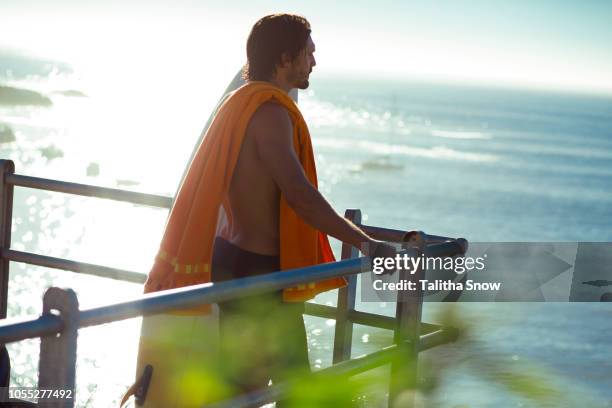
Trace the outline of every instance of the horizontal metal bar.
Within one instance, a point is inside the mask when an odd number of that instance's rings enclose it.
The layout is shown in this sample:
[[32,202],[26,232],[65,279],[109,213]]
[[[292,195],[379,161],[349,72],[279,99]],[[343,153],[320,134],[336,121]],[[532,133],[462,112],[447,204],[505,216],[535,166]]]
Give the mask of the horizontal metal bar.
[[320,370],[314,373],[316,374],[321,375],[341,375],[352,376],[388,363],[393,359],[398,351],[397,345],[392,345],[366,355],[362,355],[333,365],[325,369]]
[[457,238],[442,236],[434,235],[421,232],[422,233],[422,237],[427,244],[439,243],[443,242],[452,241],[460,239],[461,238]]
[[[395,330],[397,323],[395,317],[379,315],[371,313],[354,310],[349,312],[349,319],[354,323],[366,326],[375,327],[390,330]],[[439,325],[429,323],[421,322],[420,333],[429,333],[440,329]]]
[[[21,262],[40,266],[65,270],[85,274],[129,282],[142,284],[146,281],[147,275],[142,273],[124,270],[86,263],[74,261],[25,252],[8,249],[0,249],[0,252],[4,258],[17,262]],[[426,247],[425,252],[425,256],[448,256],[465,253],[464,248],[468,245],[460,240],[431,245]]]
[[269,292],[301,284],[354,274],[362,272],[364,263],[371,265],[369,257],[345,260],[308,267],[220,282],[203,284],[153,293],[145,295],[138,299],[81,311],[81,327],[102,324],[117,320],[121,320],[144,315],[149,315],[163,312],[195,307],[204,304],[210,304],[246,296]]
[[[205,404],[202,408],[230,408],[253,407],[259,407],[276,401],[288,392],[288,390],[295,386],[293,382],[284,382],[277,385],[268,386],[268,387],[254,391],[215,403],[209,404]],[[309,379],[305,379],[302,381],[306,381]]]
[[[297,385],[294,384],[305,382],[317,376],[333,375],[353,376],[391,362],[396,357],[399,352],[397,345],[393,345],[367,355],[360,356],[349,360],[338,363],[330,367],[314,372],[308,377],[272,386],[246,394],[237,397],[217,404],[207,405],[206,408],[223,408],[257,406],[274,402],[286,395],[287,391]],[[424,351],[443,344],[456,340],[457,336],[457,332],[450,328],[443,328],[421,336],[419,343],[419,351]]]
[[305,302],[305,310],[304,314],[311,315],[317,317],[325,318],[330,319],[334,319],[337,312],[337,308],[332,306],[318,304],[310,302]]
[[426,334],[420,336],[419,345],[419,351],[425,351],[432,348],[445,344],[456,341],[458,338],[459,333],[457,329],[449,327],[445,327],[430,333]]
[[404,242],[412,231],[406,231],[386,228],[366,225],[364,224],[355,224],[367,234],[373,238],[376,239],[389,242]]
[[355,224],[373,238],[389,242],[408,242],[409,240],[422,241],[427,244],[431,244],[457,240],[460,238],[456,238],[434,235],[428,234],[422,231],[414,230],[400,230],[374,226],[371,226],[363,224]]
[[[355,310],[348,311],[348,317],[351,322],[362,325],[390,330],[394,330],[396,327],[396,322],[395,317],[381,315]],[[305,302],[305,314],[323,318],[334,319],[336,316],[337,308],[332,306],[318,304],[310,302]],[[429,333],[439,330],[442,326],[421,322],[421,333]]]
[[64,193],[76,195],[108,199],[118,201],[169,209],[172,204],[172,198],[170,197],[123,190],[89,185],[55,180],[14,174],[8,174],[5,179],[6,183],[16,186]]
[[[195,307],[205,304],[210,304],[246,296],[279,290],[301,284],[360,273],[366,270],[371,270],[372,261],[370,257],[348,259],[335,262],[277,272],[221,282],[196,285],[148,294],[138,299],[82,311],[81,319],[82,323],[80,327],[102,324],[117,320],[122,320],[144,315],[148,315]],[[399,253],[416,256],[417,251],[413,249],[408,249]]]
[[460,238],[455,241],[451,241],[442,243],[427,245],[424,249],[424,255],[427,257],[444,257],[458,255],[463,255],[467,251],[468,245],[467,240]]
[[[34,319],[15,321],[11,319],[0,321],[0,338],[3,343],[8,343],[28,338],[32,338],[52,335],[61,331],[63,327],[62,319],[58,316],[50,315],[45,315]],[[419,351],[424,351],[442,344],[445,344],[456,340],[458,332],[451,328],[443,328],[427,334],[422,335],[420,339]],[[364,366],[366,356],[362,356],[334,365],[339,372],[350,376],[352,371]],[[82,327],[88,326],[82,311],[81,313],[81,322],[79,326]],[[380,353],[387,349],[384,349],[368,355],[380,358]]]
[[6,319],[0,320],[0,344],[17,341],[28,338],[35,338],[49,335],[53,335],[59,332],[63,329],[63,322],[59,316],[51,315],[44,315],[34,319]]
[[78,273],[119,280],[129,282],[143,284],[146,280],[147,276],[146,274],[113,268],[92,264],[74,261],[25,252],[8,249],[0,249],[1,256],[12,261],[25,263],[40,266],[70,271]]
[[194,307],[204,304],[209,304],[228,300],[240,297],[273,291],[305,283],[354,274],[361,273],[365,265],[371,265],[371,259],[367,257],[350,259],[308,267],[221,282],[196,285],[148,294],[137,299],[81,311],[79,327],[92,326],[135,317]]
[[391,362],[396,357],[399,352],[397,345],[393,345],[367,355],[363,355],[346,361],[343,361],[327,368],[316,371],[309,375],[304,377],[268,387],[246,394],[241,395],[235,398],[206,406],[208,408],[228,408],[258,406],[271,403],[283,397],[289,390],[318,377],[335,376],[353,376]]
[[[80,327],[92,326],[135,317],[194,307],[204,304],[210,304],[240,297],[282,289],[304,283],[323,280],[338,276],[344,276],[363,272],[367,265],[371,265],[371,260],[368,256],[308,267],[222,282],[197,285],[149,294],[133,300],[85,310],[80,313]],[[20,260],[34,256],[34,260],[43,266],[62,266],[69,270],[76,269],[82,265],[68,261],[10,250],[4,250],[3,255],[13,260]],[[355,311],[348,314],[355,322],[372,323],[389,328],[390,321],[362,312]],[[446,256],[463,248],[455,241],[436,245],[433,251],[439,256]],[[311,306],[307,308],[323,313],[331,318],[330,311],[320,306]],[[417,250],[409,249],[399,253],[415,256]],[[0,335],[0,344],[4,339]],[[89,265],[94,268],[99,266]],[[31,333],[27,336],[32,337]]]

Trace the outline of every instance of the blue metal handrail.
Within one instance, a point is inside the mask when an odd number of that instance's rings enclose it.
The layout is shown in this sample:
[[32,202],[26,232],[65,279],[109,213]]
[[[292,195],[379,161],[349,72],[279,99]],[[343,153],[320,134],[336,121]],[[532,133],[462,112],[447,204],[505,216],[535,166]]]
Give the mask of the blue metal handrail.
[[[215,283],[208,283],[152,293],[141,296],[135,299],[94,308],[82,310],[79,317],[79,328],[169,311],[196,307],[205,304],[215,303],[236,298],[280,289],[304,283],[363,272],[363,265],[371,260],[367,257],[363,257],[324,264],[312,267],[302,268]],[[0,321],[0,344],[19,340],[53,334],[61,332],[62,326],[58,316],[42,316],[35,319],[13,323],[7,320]],[[41,329],[35,330],[35,326]]]
[[[392,365],[392,394],[415,385],[412,373],[414,357],[418,352],[453,340],[456,334],[451,330],[420,322],[422,297],[405,298],[398,304],[395,318],[356,311],[354,307],[356,274],[371,270],[371,259],[367,257],[358,258],[356,251],[345,245],[343,249],[343,261],[216,283],[209,283],[147,294],[131,300],[94,308],[79,310],[76,295],[71,290],[63,291],[53,287],[46,292],[44,300],[45,313],[38,318],[0,321],[0,343],[7,343],[29,338],[41,337],[41,355],[39,371],[39,386],[53,387],[69,384],[74,385],[74,364],[76,353],[77,329],[126,319],[194,307],[285,288],[305,283],[343,276],[349,280],[349,286],[339,289],[338,308],[307,303],[305,313],[325,317],[335,316],[337,320],[334,348],[334,365],[326,370],[342,372],[362,369],[368,364],[382,365],[395,355],[403,356],[403,361],[410,364],[408,371],[395,361]],[[8,291],[8,261],[21,262],[142,284],[146,278],[145,274],[14,250],[10,248],[13,187],[17,186],[107,199],[164,208],[170,208],[173,199],[167,197],[19,175],[14,174],[14,164],[7,160],[0,160],[0,317],[6,316],[6,298]],[[411,256],[449,256],[465,253],[468,242],[464,240],[425,234],[421,231],[403,231],[360,224],[360,211],[348,210],[346,216],[375,238],[388,241],[410,243],[413,247],[399,253]],[[396,345],[358,360],[350,360],[350,346],[353,323],[365,324],[394,330]],[[253,398],[259,401],[272,401],[283,389],[283,385],[225,402],[225,406],[251,403]],[[398,381],[405,383],[398,388]],[[410,279],[419,279],[417,274]],[[59,314],[51,313],[54,308]]]
[[[361,273],[371,270],[371,257],[360,257],[308,267],[294,269],[215,283],[208,283],[152,293],[131,300],[83,310],[79,313],[78,328],[102,324],[142,316],[195,307],[205,304],[209,304],[286,288],[305,283]],[[26,321],[12,322],[8,320],[0,321],[0,344],[30,338],[59,333],[62,329],[61,320],[56,316],[43,316]],[[452,256],[463,250],[454,241],[437,245],[428,253],[432,256]],[[416,249],[408,249],[398,253],[414,257],[420,255]]]

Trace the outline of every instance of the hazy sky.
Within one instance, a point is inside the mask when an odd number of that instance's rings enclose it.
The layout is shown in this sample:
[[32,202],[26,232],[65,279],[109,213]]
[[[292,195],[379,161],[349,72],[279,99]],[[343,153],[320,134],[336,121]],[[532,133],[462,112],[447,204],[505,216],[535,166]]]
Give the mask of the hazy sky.
[[359,1],[341,2],[319,1],[235,1],[111,2],[2,0],[0,7],[0,47],[24,50],[49,57],[69,60],[83,65],[120,62],[124,65],[163,64],[169,75],[176,70],[211,69],[206,75],[229,66],[238,67],[244,59],[244,43],[251,25],[260,17],[271,12],[287,11],[302,14],[311,21],[319,72],[347,72],[356,76],[424,78],[491,83],[502,85],[518,84],[569,89],[583,89],[612,92],[612,1],[492,1],[476,0],[454,1]]

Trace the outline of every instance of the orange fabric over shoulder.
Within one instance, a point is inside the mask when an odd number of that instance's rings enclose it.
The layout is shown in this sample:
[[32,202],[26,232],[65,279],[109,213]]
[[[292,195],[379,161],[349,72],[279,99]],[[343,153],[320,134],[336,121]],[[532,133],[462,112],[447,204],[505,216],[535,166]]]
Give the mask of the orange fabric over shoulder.
[[[144,287],[144,293],[210,282],[213,247],[218,225],[219,211],[227,194],[243,140],[251,117],[262,104],[273,100],[286,108],[293,122],[293,140],[296,153],[310,182],[317,187],[317,176],[310,135],[306,124],[296,104],[283,90],[266,82],[249,82],[234,92],[220,107],[193,159],[170,213],[158,254]],[[281,193],[280,210],[280,258],[281,270],[310,266],[322,263],[335,261],[327,236],[303,221],[289,206]],[[346,280],[341,277],[318,282],[314,282],[285,289],[282,296],[286,302],[298,302],[307,300],[322,292],[346,285]],[[191,312],[206,313],[211,309],[209,304]],[[226,222],[231,223],[231,213],[226,212]]]

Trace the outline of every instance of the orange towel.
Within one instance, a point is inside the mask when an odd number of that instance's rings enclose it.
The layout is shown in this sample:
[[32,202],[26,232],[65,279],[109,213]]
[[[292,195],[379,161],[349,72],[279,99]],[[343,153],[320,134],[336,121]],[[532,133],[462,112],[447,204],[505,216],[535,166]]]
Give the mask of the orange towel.
[[[192,162],[172,208],[156,260],[144,287],[145,293],[203,283],[210,282],[213,245],[219,221],[231,224],[232,220],[230,209],[225,201],[245,133],[251,117],[263,103],[273,100],[286,108],[293,122],[293,140],[296,153],[310,182],[317,187],[316,169],[310,136],[307,126],[296,104],[283,90],[266,82],[249,82],[237,90],[221,105]],[[314,265],[335,260],[327,236],[303,221],[289,206],[281,193],[280,204],[280,262],[282,270]],[[319,293],[346,285],[345,278],[334,278],[327,280],[285,289],[283,295],[284,301],[295,302],[308,300]],[[205,312],[210,308],[206,304],[198,311]]]

